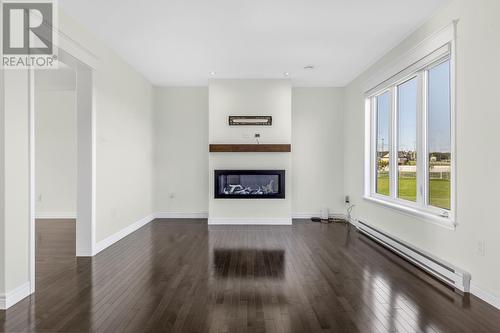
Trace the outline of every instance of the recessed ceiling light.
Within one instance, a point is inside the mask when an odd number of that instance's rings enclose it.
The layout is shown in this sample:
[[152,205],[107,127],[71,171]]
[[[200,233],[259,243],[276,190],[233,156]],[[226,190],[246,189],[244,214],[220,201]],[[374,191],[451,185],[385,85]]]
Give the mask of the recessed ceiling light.
[[209,74],[212,76],[216,75],[216,72],[215,71],[211,71]]
[[314,65],[307,65],[303,67],[305,68],[303,69],[308,70],[313,70],[315,68]]
[[290,74],[289,72],[284,72],[283,75],[287,77],[291,75]]

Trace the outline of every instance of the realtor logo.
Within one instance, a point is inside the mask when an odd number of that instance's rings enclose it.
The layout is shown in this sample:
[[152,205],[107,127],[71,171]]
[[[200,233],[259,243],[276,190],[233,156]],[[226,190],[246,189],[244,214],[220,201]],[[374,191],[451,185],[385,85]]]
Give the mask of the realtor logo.
[[57,64],[57,56],[55,52],[58,47],[54,47],[55,26],[56,18],[55,11],[56,7],[53,1],[49,0],[43,1],[2,1],[2,26],[3,30],[2,47],[3,52],[2,57],[2,68],[28,68],[32,67],[41,68],[54,68]]

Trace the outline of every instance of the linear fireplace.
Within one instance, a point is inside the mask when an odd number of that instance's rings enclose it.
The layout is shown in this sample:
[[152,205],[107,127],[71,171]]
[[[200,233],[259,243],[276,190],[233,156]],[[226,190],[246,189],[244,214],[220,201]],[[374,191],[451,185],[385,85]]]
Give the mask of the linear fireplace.
[[285,199],[285,170],[214,170],[214,198],[219,199],[225,198],[228,199]]

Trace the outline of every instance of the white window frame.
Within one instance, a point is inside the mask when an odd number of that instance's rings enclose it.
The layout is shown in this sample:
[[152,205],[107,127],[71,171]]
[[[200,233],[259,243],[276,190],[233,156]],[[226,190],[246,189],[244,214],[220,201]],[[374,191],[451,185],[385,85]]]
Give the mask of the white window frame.
[[[364,198],[422,219],[454,230],[456,226],[456,166],[455,111],[456,107],[455,96],[455,31],[456,21],[430,37],[406,54],[394,65],[372,80],[371,88],[365,94],[365,181]],[[428,178],[429,172],[428,164],[427,121],[427,94],[428,70],[446,61],[450,61],[451,154],[450,195],[450,210],[432,206],[427,203],[429,190]],[[398,166],[397,91],[399,85],[413,78],[417,78],[417,180],[417,197],[416,202],[408,201],[397,197]],[[390,116],[391,122],[389,127],[390,133],[389,144],[390,152],[389,171],[390,175],[389,196],[383,195],[376,192],[377,173],[377,122],[376,97],[381,95],[389,91],[391,102]],[[379,82],[375,86],[373,82]]]

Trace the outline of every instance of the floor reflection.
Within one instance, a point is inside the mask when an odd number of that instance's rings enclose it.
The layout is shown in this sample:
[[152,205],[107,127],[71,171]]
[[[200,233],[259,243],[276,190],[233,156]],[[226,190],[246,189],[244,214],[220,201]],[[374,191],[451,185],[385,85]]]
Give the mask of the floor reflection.
[[259,278],[280,279],[284,279],[285,254],[285,250],[263,249],[242,249],[244,248],[230,249],[217,248],[213,250],[213,264],[212,268],[214,273],[217,278],[235,278],[250,279]]

